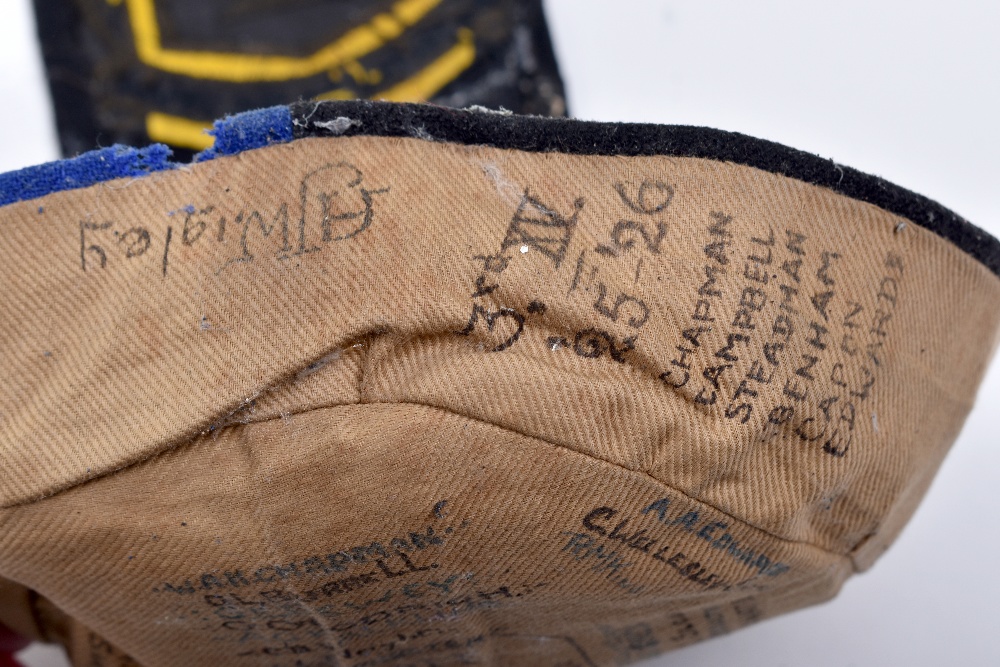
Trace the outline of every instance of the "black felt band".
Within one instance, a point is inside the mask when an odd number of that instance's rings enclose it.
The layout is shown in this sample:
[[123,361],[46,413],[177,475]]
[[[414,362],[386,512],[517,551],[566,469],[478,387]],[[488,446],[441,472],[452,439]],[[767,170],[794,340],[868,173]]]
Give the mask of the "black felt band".
[[556,152],[587,155],[666,156],[705,158],[748,166],[821,186],[903,217],[949,240],[1000,277],[1000,241],[940,204],[885,180],[836,163],[831,160],[771,142],[736,133],[707,128],[648,124],[595,122],[461,110],[425,105],[359,101],[303,102],[291,105],[295,137],[318,136],[399,136],[535,152]]

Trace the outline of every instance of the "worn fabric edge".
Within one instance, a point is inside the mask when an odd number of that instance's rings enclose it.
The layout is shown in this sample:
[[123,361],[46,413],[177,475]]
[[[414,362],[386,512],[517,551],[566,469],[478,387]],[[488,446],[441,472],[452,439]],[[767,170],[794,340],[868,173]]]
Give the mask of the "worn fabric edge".
[[[194,157],[195,163],[306,137],[359,136],[407,137],[430,141],[487,146],[529,152],[553,152],[582,155],[601,155],[693,157],[734,163],[789,177],[876,206],[908,220],[951,242],[1000,278],[1000,240],[939,203],[883,179],[821,157],[774,142],[713,128],[635,123],[616,123],[518,115],[481,108],[455,109],[428,104],[358,101],[301,102],[240,113],[215,121],[213,146]],[[0,174],[0,206],[41,197],[50,193],[81,188],[121,177],[141,177],[151,173],[185,166],[169,160],[170,148],[159,143],[142,149],[116,145],[70,158]]]

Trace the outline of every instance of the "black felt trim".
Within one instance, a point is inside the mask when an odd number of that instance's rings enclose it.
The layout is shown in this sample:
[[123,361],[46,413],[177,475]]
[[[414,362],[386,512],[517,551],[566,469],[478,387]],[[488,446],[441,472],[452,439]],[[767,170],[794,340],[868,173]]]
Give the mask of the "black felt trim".
[[[388,136],[409,137],[533,152],[556,152],[587,155],[668,156],[703,158],[736,163],[800,180],[873,205],[905,218],[951,241],[1000,277],[1000,241],[947,208],[927,198],[879,178],[808,153],[765,140],[709,128],[647,124],[595,122],[461,110],[425,105],[359,101],[301,102],[291,105],[295,138],[311,136]],[[351,122],[332,122],[338,118],[348,118]]]

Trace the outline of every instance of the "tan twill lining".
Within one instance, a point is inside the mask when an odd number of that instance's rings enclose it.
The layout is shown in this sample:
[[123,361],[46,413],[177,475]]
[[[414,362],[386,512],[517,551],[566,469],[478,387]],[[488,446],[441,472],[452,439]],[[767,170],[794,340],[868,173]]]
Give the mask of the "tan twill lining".
[[998,338],[1000,280],[949,242],[880,209],[804,183],[747,167],[699,159],[540,154],[392,138],[304,139],[130,181],[122,180],[0,208],[0,280],[6,292],[0,329],[0,503],[0,576],[30,587],[67,614],[75,665],[162,664],[331,665],[486,664],[595,665],[628,663],[830,597],[852,570],[869,567],[908,520],[965,418]]

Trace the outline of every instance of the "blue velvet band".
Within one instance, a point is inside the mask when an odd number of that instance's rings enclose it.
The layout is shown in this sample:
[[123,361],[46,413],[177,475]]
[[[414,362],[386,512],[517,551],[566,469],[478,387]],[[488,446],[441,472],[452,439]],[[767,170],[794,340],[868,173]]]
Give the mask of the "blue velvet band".
[[[163,144],[154,144],[143,149],[118,145],[87,152],[75,157],[25,168],[0,175],[0,205],[33,199],[55,192],[87,187],[97,183],[125,177],[140,177],[150,173],[177,168],[182,164],[170,161],[171,149]],[[196,156],[195,160],[199,162],[277,143],[289,142],[293,138],[291,113],[287,106],[277,106],[238,114],[216,121],[212,133],[216,139],[212,147]]]

